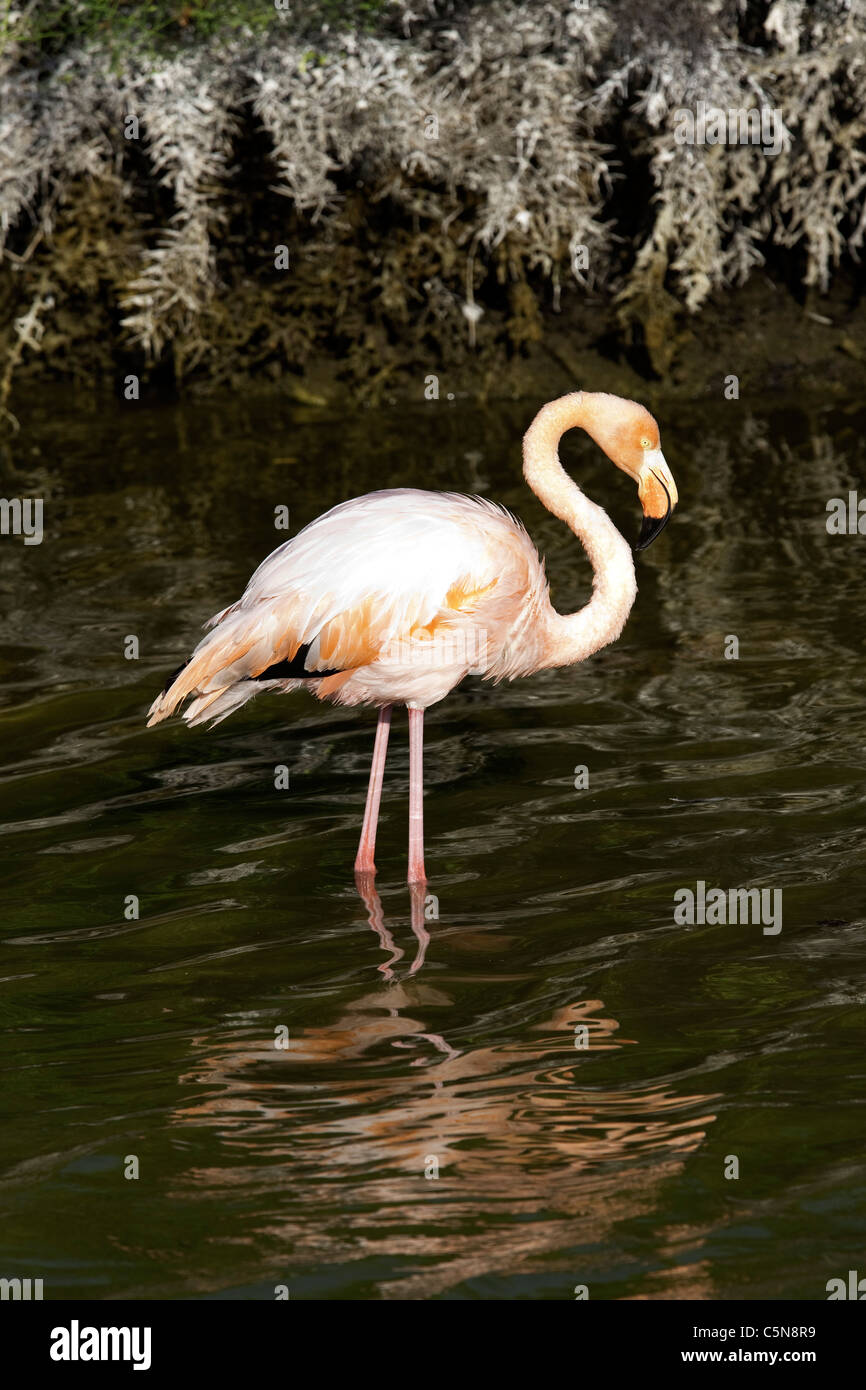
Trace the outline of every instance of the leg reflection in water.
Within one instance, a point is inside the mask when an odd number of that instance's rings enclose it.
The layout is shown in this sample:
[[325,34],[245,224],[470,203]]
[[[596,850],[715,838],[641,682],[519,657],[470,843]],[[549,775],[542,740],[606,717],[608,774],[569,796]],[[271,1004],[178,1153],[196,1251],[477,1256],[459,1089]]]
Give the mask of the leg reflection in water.
[[[379,939],[383,951],[390,952],[389,959],[376,967],[387,981],[395,979],[393,967],[406,953],[395,944],[391,933],[385,924],[382,903],[375,885],[375,876],[371,873],[355,873],[356,886],[367,913],[369,924]],[[416,954],[413,962],[406,973],[411,976],[417,973],[424,963],[430,937],[425,925],[425,912],[427,885],[423,881],[409,884],[410,902],[410,923],[417,942]]]

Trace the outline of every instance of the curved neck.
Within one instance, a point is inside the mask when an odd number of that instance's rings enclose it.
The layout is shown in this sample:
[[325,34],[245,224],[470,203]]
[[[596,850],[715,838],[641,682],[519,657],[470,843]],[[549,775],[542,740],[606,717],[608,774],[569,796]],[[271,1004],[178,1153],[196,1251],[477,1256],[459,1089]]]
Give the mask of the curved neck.
[[576,392],[546,404],[538,413],[523,440],[524,478],[547,509],[568,525],[584,547],[594,572],[592,597],[585,607],[572,615],[561,615],[549,609],[545,662],[549,667],[574,664],[618,638],[633,604],[637,590],[632,550],[602,508],[585,496],[561,466],[557,443],[568,428],[591,427],[593,419],[593,393]]

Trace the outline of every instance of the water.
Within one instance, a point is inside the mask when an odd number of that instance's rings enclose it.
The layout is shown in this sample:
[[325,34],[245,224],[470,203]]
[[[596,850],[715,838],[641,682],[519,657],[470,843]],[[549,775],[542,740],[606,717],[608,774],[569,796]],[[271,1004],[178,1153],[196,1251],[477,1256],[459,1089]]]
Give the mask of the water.
[[[497,688],[472,679],[428,715],[426,819],[430,901],[412,906],[405,885],[408,764],[405,716],[395,715],[378,849],[380,903],[358,899],[351,870],[366,788],[375,716],[295,697],[262,697],[212,732],[172,725],[145,731],[145,709],[213,611],[232,599],[275,542],[274,506],[290,505],[293,530],[341,499],[389,484],[480,490],[517,510],[547,557],[555,601],[564,612],[586,601],[589,569],[575,541],[524,489],[518,443],[536,402],[484,409],[441,403],[416,410],[321,412],[250,399],[176,407],[55,399],[31,402],[4,458],[3,495],[45,498],[44,543],[2,537],[2,784],[2,1275],[43,1277],[46,1297],[270,1297],[284,1284],[295,1298],[571,1299],[579,1283],[595,1298],[824,1298],[826,1280],[863,1267],[866,918],[864,911],[864,537],[827,535],[825,502],[862,484],[863,411],[790,402],[762,415],[737,402],[690,410],[654,402],[682,504],[667,532],[639,562],[639,598],[622,640],[584,666]],[[783,927],[676,924],[673,894],[697,884],[783,889]],[[563,457],[630,538],[640,525],[633,485],[576,436]],[[275,765],[290,768],[290,791],[274,790]]]

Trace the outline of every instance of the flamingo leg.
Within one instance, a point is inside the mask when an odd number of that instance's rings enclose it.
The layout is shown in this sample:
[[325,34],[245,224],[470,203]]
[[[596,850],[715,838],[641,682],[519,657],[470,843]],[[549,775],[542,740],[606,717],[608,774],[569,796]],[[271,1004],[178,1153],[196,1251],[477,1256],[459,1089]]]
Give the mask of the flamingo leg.
[[354,866],[356,875],[374,875],[376,871],[374,860],[375,843],[391,719],[392,706],[387,705],[380,708],[361,836]]
[[423,730],[424,710],[409,707],[408,711],[410,746],[409,852],[408,871],[408,884],[422,884],[426,882],[424,861],[423,812]]

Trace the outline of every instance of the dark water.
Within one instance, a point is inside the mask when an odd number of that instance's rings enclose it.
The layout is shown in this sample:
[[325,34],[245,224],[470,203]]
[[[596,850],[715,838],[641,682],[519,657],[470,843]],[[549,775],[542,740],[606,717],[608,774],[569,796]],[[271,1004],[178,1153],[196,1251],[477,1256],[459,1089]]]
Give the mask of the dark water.
[[[238,595],[253,566],[275,545],[274,506],[290,505],[293,531],[338,500],[389,484],[480,490],[519,511],[547,558],[556,604],[565,611],[586,601],[589,571],[574,539],[529,496],[520,479],[519,438],[538,401],[482,410],[443,402],[420,410],[317,412],[253,399],[177,408],[46,400],[31,403],[4,455],[3,495],[45,498],[44,543],[2,537],[2,1086],[0,1275],[43,1277],[46,1297],[254,1297],[396,1298],[570,1299],[582,1283],[594,1298],[824,1298],[827,1279],[865,1268],[866,877],[863,635],[865,537],[826,534],[826,501],[861,486],[865,413],[790,403],[761,416],[742,402],[685,410],[655,403],[682,503],[672,526],[639,563],[640,597],[622,640],[584,666],[497,689],[473,679],[428,715],[426,808],[431,902],[413,931],[405,882],[408,761],[404,716],[395,717],[379,846],[381,908],[359,901],[351,875],[375,717],[296,697],[263,697],[215,730],[143,726],[146,707],[213,611]],[[674,893],[697,884],[783,890],[783,929],[674,922]],[[639,520],[633,485],[577,437],[563,451],[583,485],[633,537]],[[290,768],[291,790],[274,790],[275,765]],[[130,894],[140,898],[139,920],[123,916]],[[138,637],[140,659],[124,658],[126,637]],[[739,638],[739,660],[724,659],[727,637]],[[589,768],[589,789],[574,788],[577,766]]]

